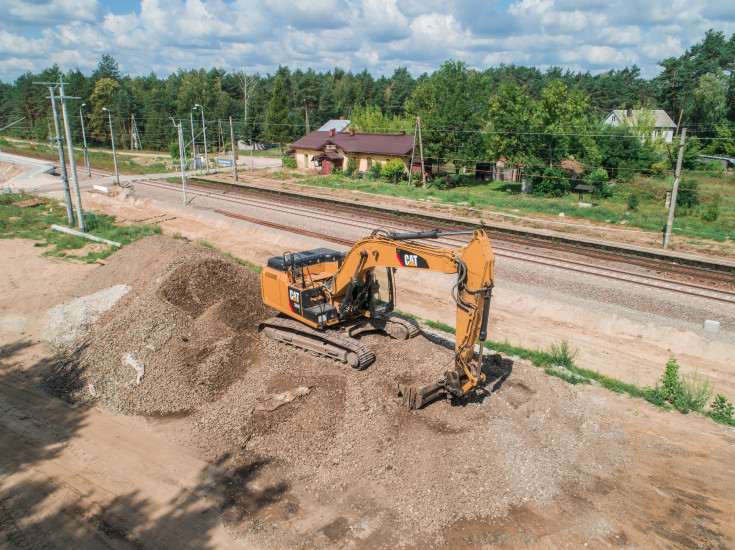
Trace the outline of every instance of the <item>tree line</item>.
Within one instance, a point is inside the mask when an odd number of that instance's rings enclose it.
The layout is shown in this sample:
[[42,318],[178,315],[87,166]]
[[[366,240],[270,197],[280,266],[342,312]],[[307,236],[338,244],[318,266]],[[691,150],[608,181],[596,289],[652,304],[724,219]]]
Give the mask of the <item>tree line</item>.
[[[664,70],[653,79],[644,79],[637,65],[594,75],[552,67],[544,71],[533,67],[506,65],[476,71],[460,61],[449,60],[433,73],[412,77],[407,68],[397,68],[391,76],[374,77],[366,70],[357,74],[337,68],[324,72],[279,67],[275,74],[257,75],[220,69],[179,71],[163,79],[154,74],[132,77],[121,74],[115,59],[105,54],[94,72],[87,76],[77,69],[65,74],[55,65],[38,73],[26,72],[12,83],[0,83],[0,120],[8,123],[25,116],[27,121],[4,134],[46,140],[50,134],[48,88],[32,84],[37,81],[49,82],[64,77],[66,94],[82,98],[89,141],[93,144],[109,144],[109,126],[105,106],[113,116],[117,144],[128,148],[133,114],[144,148],[166,150],[177,135],[169,117],[180,119],[197,134],[201,128],[201,110],[191,111],[198,103],[204,111],[210,144],[219,141],[218,122],[233,118],[236,134],[246,140],[291,142],[328,120],[345,116],[360,131],[413,131],[416,117],[420,117],[426,155],[457,167],[482,159],[495,160],[501,157],[527,165],[552,166],[571,156],[590,165],[637,170],[655,170],[670,161],[663,145],[645,137],[646,127],[636,131],[645,140],[633,139],[636,128],[600,128],[601,120],[613,109],[665,109],[676,123],[700,139],[698,149],[725,156],[735,156],[735,34],[728,39],[721,31],[708,30],[702,40],[678,56],[659,61]],[[81,140],[81,124],[76,102],[70,103],[72,132]]]

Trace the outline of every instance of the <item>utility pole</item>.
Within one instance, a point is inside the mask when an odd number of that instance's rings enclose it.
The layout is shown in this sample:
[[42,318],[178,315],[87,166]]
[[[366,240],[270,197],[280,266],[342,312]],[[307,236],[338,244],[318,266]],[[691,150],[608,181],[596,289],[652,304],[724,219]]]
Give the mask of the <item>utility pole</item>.
[[73,188],[78,220],[78,227],[81,232],[86,232],[86,229],[77,175],[75,158],[74,153],[71,132],[66,105],[66,99],[82,99],[78,97],[65,96],[63,78],[60,77],[59,96],[61,101],[62,113],[65,129],[69,159]]
[[236,147],[234,139],[234,132],[232,122],[232,116],[229,117],[230,130],[231,146],[232,150],[233,172],[233,177],[235,182],[239,181],[238,180],[237,167],[237,162]]
[[58,84],[45,82],[34,82],[34,84],[46,85],[49,90],[53,116],[55,125],[55,130],[61,173],[60,177],[64,192],[67,210],[69,224],[73,225],[75,221],[69,185],[66,167],[65,157],[60,130],[56,105],[55,89]]
[[208,160],[207,142],[206,135],[206,128],[204,114],[204,107],[198,104],[196,106],[201,108],[202,119],[203,133],[204,149],[205,155],[206,173],[208,174],[209,165]]
[[82,110],[82,108],[86,106],[86,103],[83,103],[80,107],[80,115],[82,131],[83,135],[84,151],[84,155],[88,178],[92,177],[89,164],[89,158],[87,144],[86,139],[86,135],[84,121]]
[[193,112],[196,108],[195,106],[190,112],[190,119],[192,139],[191,146],[192,144],[192,159],[194,164],[192,168],[193,169],[195,168],[196,160],[196,153],[195,138],[193,124]]
[[142,147],[136,122],[133,114],[131,114],[131,148],[137,150],[139,149],[142,150]]
[[307,134],[310,133],[310,129],[308,113],[308,109],[306,99],[304,99],[305,111],[306,131]]
[[223,138],[222,129],[221,119],[218,118],[218,143],[217,147],[218,151],[222,151],[223,142]]
[[182,178],[183,195],[184,205],[188,204],[186,189],[186,181],[185,158],[185,146],[184,142],[182,124],[180,119],[178,125],[177,125],[173,118],[173,117],[169,117],[174,125],[177,129],[179,144],[180,163]]
[[53,139],[51,131],[50,123],[50,119],[47,119],[48,124],[49,142],[50,147],[53,148]]
[[116,157],[116,152],[114,138],[114,132],[111,117],[111,113],[107,107],[103,107],[103,111],[108,111],[108,117],[110,129],[112,146],[113,159],[114,163],[115,173],[116,182],[118,186],[120,185],[118,169]]
[[687,128],[682,129],[674,181],[670,204],[670,207],[665,231],[663,248],[666,249],[668,248],[670,236],[673,224],[675,208],[682,163],[685,145]]
[[418,131],[418,118],[414,129],[413,140],[413,144],[411,152],[411,159],[409,173],[409,189],[412,185],[414,160],[415,156],[416,136]]
[[420,117],[417,116],[417,122],[419,141],[420,153],[421,157],[422,177],[422,187],[426,189],[426,178],[424,158],[422,142],[422,135],[421,130]]

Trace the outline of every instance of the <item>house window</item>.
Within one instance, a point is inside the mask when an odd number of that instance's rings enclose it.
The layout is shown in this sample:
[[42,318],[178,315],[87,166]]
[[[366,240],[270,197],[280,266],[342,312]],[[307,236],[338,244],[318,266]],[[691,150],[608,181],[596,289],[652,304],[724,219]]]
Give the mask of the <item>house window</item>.
[[304,168],[308,168],[309,166],[309,161],[308,154],[304,154]]
[[372,164],[372,159],[371,157],[367,157],[366,161],[367,163],[367,169],[369,170],[371,168]]

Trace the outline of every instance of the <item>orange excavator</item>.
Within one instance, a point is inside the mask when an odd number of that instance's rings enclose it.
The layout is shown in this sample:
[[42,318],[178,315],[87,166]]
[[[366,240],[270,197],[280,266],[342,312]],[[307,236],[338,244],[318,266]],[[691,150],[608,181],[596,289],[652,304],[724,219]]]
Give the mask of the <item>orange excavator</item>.
[[[442,396],[461,398],[473,391],[485,378],[481,371],[483,345],[476,357],[474,344],[485,341],[493,281],[494,254],[484,230],[453,232],[428,231],[415,233],[399,233],[376,230],[372,235],[359,241],[346,254],[325,248],[286,253],[269,259],[261,274],[261,289],[263,302],[282,314],[261,324],[260,329],[267,337],[335,360],[356,369],[365,369],[376,359],[372,349],[355,337],[363,332],[381,331],[396,339],[408,339],[420,333],[414,320],[394,313],[395,297],[394,273],[398,269],[433,271],[457,275],[452,295],[457,305],[456,322],[455,364],[440,380],[418,387],[398,386],[398,394],[410,409],[416,409]],[[471,233],[471,241],[462,248],[441,248],[423,244],[422,240]]]

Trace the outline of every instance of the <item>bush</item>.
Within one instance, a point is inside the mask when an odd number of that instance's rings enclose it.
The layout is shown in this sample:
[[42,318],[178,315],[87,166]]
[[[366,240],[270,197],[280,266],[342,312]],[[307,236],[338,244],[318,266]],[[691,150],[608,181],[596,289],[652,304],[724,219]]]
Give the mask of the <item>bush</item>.
[[370,175],[371,179],[376,179],[380,178],[382,169],[382,165],[381,163],[376,161],[377,162],[373,162],[368,170],[368,174]]
[[717,178],[722,178],[725,173],[725,168],[721,161],[713,160],[706,163],[704,169],[709,173],[706,175]]
[[607,198],[612,196],[612,190],[609,185],[608,180],[608,175],[606,170],[602,168],[598,168],[589,174],[585,176],[584,180],[586,184],[591,185],[595,187],[594,196],[601,198]]
[[579,356],[579,349],[570,345],[567,340],[563,340],[558,344],[551,344],[547,352],[550,356],[551,360],[554,365],[563,366],[568,368],[574,366],[574,360]]
[[699,204],[699,198],[698,194],[699,184],[697,180],[690,178],[682,178],[679,187],[677,194],[676,205],[680,207],[691,208]]
[[720,214],[720,210],[721,196],[716,194],[713,201],[702,214],[701,219],[707,222],[713,222],[717,220]]
[[718,420],[727,422],[733,420],[734,410],[733,404],[722,394],[717,394],[711,405],[712,415]]
[[381,175],[390,181],[397,182],[400,176],[401,178],[405,170],[405,166],[403,162],[400,158],[395,158],[388,161],[382,166],[381,171]]
[[542,173],[531,176],[534,186],[533,190],[534,194],[550,197],[560,197],[568,193],[570,189],[570,183],[563,171],[557,168],[547,167]]
[[442,177],[438,177],[433,179],[428,182],[428,187],[440,190],[444,190],[450,188],[452,184]]
[[660,386],[656,386],[666,401],[675,405],[681,401],[684,390],[679,374],[679,366],[675,358],[671,357],[667,362],[665,371],[660,381]]
[[682,397],[681,402],[684,407],[692,410],[701,411],[711,398],[714,391],[714,389],[710,382],[709,378],[701,375],[696,371],[690,376],[682,378]]
[[346,169],[345,167],[344,173],[346,176],[350,176],[357,171],[358,166],[358,162],[357,161],[354,157],[350,157],[347,162]]
[[178,141],[173,141],[169,143],[169,149],[170,155],[172,159],[178,161],[180,156],[180,152],[179,145]]
[[283,166],[290,169],[294,169],[298,168],[298,164],[295,158],[289,156],[285,156],[283,157],[282,158]]
[[628,211],[636,211],[640,203],[640,199],[638,193],[632,190],[628,196],[627,205]]

